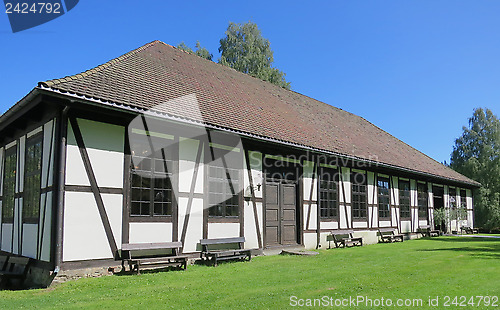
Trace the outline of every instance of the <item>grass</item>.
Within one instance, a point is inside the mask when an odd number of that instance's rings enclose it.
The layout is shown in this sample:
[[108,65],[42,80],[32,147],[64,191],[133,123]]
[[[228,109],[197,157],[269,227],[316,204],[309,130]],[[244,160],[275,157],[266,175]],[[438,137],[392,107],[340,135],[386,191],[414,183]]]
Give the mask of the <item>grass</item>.
[[[155,272],[142,274],[83,279],[67,282],[52,289],[21,291],[0,291],[0,309],[52,309],[57,308],[72,309],[89,308],[112,309],[164,309],[168,308],[185,309],[233,309],[237,308],[252,309],[263,309],[290,308],[290,295],[303,299],[317,299],[326,296],[336,299],[363,296],[373,299],[389,298],[396,302],[398,298],[423,299],[423,308],[442,309],[444,296],[500,296],[500,239],[456,237],[439,237],[439,238],[415,240],[392,244],[380,244],[347,249],[320,250],[320,256],[280,256],[258,257],[247,263],[225,263],[215,268],[203,266],[189,266],[187,271]],[[440,307],[428,307],[428,297],[440,296]],[[451,304],[446,309],[465,309]],[[408,309],[412,307],[386,307],[394,309]],[[369,309],[374,307],[359,306],[355,309]],[[473,309],[491,309],[496,307],[477,307]]]

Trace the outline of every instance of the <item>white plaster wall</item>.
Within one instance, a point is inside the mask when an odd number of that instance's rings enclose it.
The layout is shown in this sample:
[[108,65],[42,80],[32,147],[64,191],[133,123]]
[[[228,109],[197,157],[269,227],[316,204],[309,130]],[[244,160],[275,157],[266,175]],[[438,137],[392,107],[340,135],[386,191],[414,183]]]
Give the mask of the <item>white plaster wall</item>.
[[239,233],[240,225],[239,223],[208,223],[208,238],[224,238],[239,237]]
[[[42,157],[43,161],[42,166],[41,183],[41,187],[44,188],[53,185],[53,170],[54,154],[55,142],[52,130],[55,123],[52,119],[43,126],[44,130],[43,150]],[[50,162],[48,161],[50,156]],[[47,174],[48,170],[50,173]],[[52,143],[52,148],[50,147]],[[54,133],[55,136],[55,130]]]
[[386,221],[386,220],[384,221],[380,221],[379,223],[379,227],[391,227],[391,221]]
[[[200,142],[196,140],[184,138],[179,139],[179,192],[190,192],[191,183],[194,175],[194,170],[196,163],[196,158]],[[195,189],[195,193],[203,193],[204,176],[204,172],[203,157],[204,151],[202,151],[201,160],[198,170]]]
[[320,225],[321,225],[321,229],[339,229],[339,225],[338,221],[322,221]]
[[401,229],[400,233],[406,233],[411,232],[411,222],[409,221],[401,221]]
[[304,233],[304,245],[306,249],[315,249],[316,247],[317,239],[316,241],[317,236],[316,233]]
[[[251,201],[245,201],[243,206],[244,212],[244,226],[245,246],[249,248],[258,248],[259,246],[257,234],[257,229],[255,221],[254,214],[253,205]],[[260,220],[259,223],[260,225]]]
[[[75,145],[71,145],[67,144],[66,161],[66,185],[79,185],[90,186],[90,183],[86,173],[84,165],[78,147]],[[68,132],[68,137],[73,133]]]
[[[94,197],[92,193],[65,192],[65,201],[63,239],[63,261],[71,261],[93,259],[111,258],[113,257],[97,207]],[[105,206],[117,245],[121,239],[121,199],[118,197],[111,198],[110,196],[122,196],[120,195],[102,195]],[[118,206],[120,209],[120,220],[116,220]],[[119,200],[119,206],[115,205]],[[120,239],[115,238],[120,235]]]
[[13,224],[2,224],[2,230],[1,239],[2,237],[1,244],[1,250],[7,252],[11,252],[12,250],[12,238],[13,228]]
[[36,258],[37,256],[37,242],[38,224],[23,224],[22,231],[22,255],[27,257]]
[[353,222],[353,228],[366,228],[368,227],[367,222]]
[[173,227],[172,223],[159,222],[143,223],[135,222],[129,223],[129,243],[147,243],[168,242],[172,242],[172,235]]
[[[47,203],[47,208],[44,208],[45,202],[45,195],[47,194],[42,194],[41,199],[40,223],[39,227],[40,233],[39,231],[39,235],[41,250],[40,248],[41,254],[40,259],[44,261],[50,261],[51,243],[51,233],[52,211],[52,192],[48,192],[46,201]],[[45,222],[42,226],[42,222],[45,218]],[[43,228],[43,237],[41,232]]]
[[[262,153],[252,151],[248,151],[248,155],[250,160],[250,166],[254,188],[255,198],[263,198],[263,182]],[[251,197],[250,184],[248,176],[248,173],[246,169],[246,158],[244,158],[243,166],[245,170],[243,174],[244,194],[245,197]]]
[[[309,207],[309,203],[305,203],[304,206],[304,227],[308,230],[309,230],[317,229],[317,222],[318,216],[317,211],[318,207],[317,203],[312,203]],[[309,225],[308,227],[307,225],[307,217],[310,216]]]
[[[203,236],[203,199],[193,199],[190,215],[185,238],[183,251],[186,253],[193,252],[200,250],[197,246],[200,240]],[[181,238],[184,225],[188,202],[188,198],[181,197],[183,198],[178,198],[178,234],[179,238]]]

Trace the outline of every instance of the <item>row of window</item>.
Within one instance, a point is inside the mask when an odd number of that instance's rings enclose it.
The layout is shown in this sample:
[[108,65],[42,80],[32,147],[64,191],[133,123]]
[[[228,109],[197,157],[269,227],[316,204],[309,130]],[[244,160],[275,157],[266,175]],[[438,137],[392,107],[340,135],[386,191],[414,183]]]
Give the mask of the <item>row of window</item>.
[[[39,217],[40,207],[41,176],[42,156],[42,147],[43,137],[41,133],[31,137],[26,140],[25,157],[24,168],[25,166],[23,200],[22,214],[23,222],[37,222]],[[8,148],[5,152],[3,184],[2,211],[2,223],[13,222],[15,201],[16,178],[18,177],[17,168],[17,164],[18,150],[17,145]]]

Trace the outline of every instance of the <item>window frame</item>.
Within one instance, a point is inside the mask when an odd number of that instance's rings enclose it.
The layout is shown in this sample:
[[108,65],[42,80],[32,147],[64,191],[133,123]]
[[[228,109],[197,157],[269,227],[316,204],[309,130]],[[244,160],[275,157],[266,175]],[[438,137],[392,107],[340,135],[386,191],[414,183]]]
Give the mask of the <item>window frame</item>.
[[[43,133],[41,132],[29,137],[26,141],[25,147],[24,170],[23,203],[22,214],[22,223],[39,223],[40,211],[41,183],[43,160]],[[38,169],[32,170],[28,169],[30,163],[28,163],[29,152],[29,148],[34,146],[39,143],[39,148]],[[27,203],[33,203],[33,209],[29,209]],[[34,184],[32,184],[32,178],[34,178]],[[38,180],[35,179],[38,175]],[[27,211],[30,210],[30,213]]]
[[[232,222],[238,222],[241,215],[242,185],[242,173],[241,169],[230,167],[224,167],[221,165],[217,165],[213,163],[210,163],[206,165],[207,196],[208,207],[207,210],[207,215],[209,222],[227,221]],[[212,205],[210,200],[211,194],[220,195],[229,194],[228,190],[232,192],[232,197],[224,200],[220,203],[216,205]],[[221,189],[219,192],[212,192],[211,189],[212,184],[216,184],[220,185]],[[211,172],[216,170],[222,170],[223,174],[219,177],[212,176]],[[231,207],[238,215],[227,215],[227,207]],[[210,213],[217,207],[221,208],[220,214],[215,215]],[[236,178],[231,178],[231,171],[238,177]],[[233,204],[229,206],[227,202],[232,200]],[[237,200],[237,204],[233,203]],[[227,177],[229,172],[229,178]],[[234,182],[235,179],[238,182]]]
[[[378,215],[379,219],[380,219],[384,220],[391,219],[391,200],[390,196],[391,194],[390,177],[387,177],[377,176],[377,199]],[[380,185],[381,181],[383,183],[387,183],[387,188],[382,188],[387,190],[387,193],[382,193],[381,191],[382,189]],[[381,210],[381,205],[389,208],[385,210]],[[385,203],[382,203],[381,200],[384,200]]]
[[[176,204],[174,194],[173,178],[175,167],[179,162],[175,160],[177,147],[163,147],[148,156],[141,156],[137,154],[133,154],[133,150],[130,147],[129,189],[129,211],[128,213],[130,222],[172,222],[176,214]],[[142,169],[138,166],[134,168],[134,158],[142,158],[143,162],[146,158],[149,162],[149,169]],[[147,139],[148,143],[153,139],[159,139],[147,130],[144,134],[133,132],[133,135],[137,135],[141,139]],[[142,215],[142,206],[138,207],[141,214],[134,213],[134,203],[148,203],[148,212]],[[145,190],[150,194],[147,200],[134,200],[134,189],[136,193]],[[134,186],[134,177],[140,177],[141,184],[145,177],[149,177],[149,186],[142,187],[140,186]],[[167,197],[160,202],[154,200],[157,191],[168,192]],[[155,213],[155,204],[162,204],[162,213]],[[164,169],[161,171],[156,171],[156,164],[161,163]],[[161,179],[164,185],[160,188],[156,186],[156,181]],[[163,212],[165,207],[168,212]],[[130,142],[130,132],[128,138]]]
[[[14,223],[15,202],[16,196],[16,186],[18,174],[17,168],[18,152],[18,145],[17,143],[12,146],[5,149],[3,161],[4,161],[3,177],[2,184],[3,188],[2,193],[2,210],[1,215],[2,219],[1,223],[4,224],[10,223]],[[15,159],[13,159],[14,164],[13,167],[14,169],[12,177],[7,177],[8,172],[7,169],[7,159],[12,157],[11,156]],[[6,195],[6,184],[12,185],[12,195]],[[10,210],[12,212],[6,215],[6,200],[12,203]],[[11,196],[11,200],[7,199]]]
[[[329,168],[320,166],[319,172],[318,183],[318,194],[319,212],[319,216],[321,221],[338,221],[340,213],[339,210],[339,168]],[[324,180],[323,177],[326,173],[331,176],[328,180]],[[325,181],[329,184],[326,188],[323,186]],[[330,194],[334,194],[335,200],[331,199]],[[327,215],[323,215],[323,211],[325,211]],[[332,183],[334,184],[334,188],[331,187]],[[323,199],[323,195],[326,195],[325,199]],[[333,201],[333,206],[329,203]],[[325,207],[324,203],[325,201],[327,205]]]
[[[400,218],[406,220],[411,219],[411,186],[410,181],[402,180],[400,179],[398,183],[399,201]],[[408,189],[406,190],[402,190],[403,187],[402,184],[406,184],[408,185]],[[402,202],[404,197],[405,201],[407,198],[407,204]],[[407,210],[403,210],[402,206],[407,206]],[[408,216],[404,216],[407,212]],[[407,193],[407,195],[405,194],[403,193]]]
[[[351,171],[350,177],[351,191],[351,217],[353,221],[363,222],[368,220],[368,206],[367,199],[368,195],[367,191],[368,187],[367,180],[367,172],[357,172]],[[357,175],[364,175],[364,182],[362,183],[355,182]],[[364,202],[360,200],[360,201],[355,202],[355,197],[364,198]],[[360,191],[363,187],[365,191]],[[355,206],[357,203],[358,207],[356,209]],[[355,215],[356,212],[359,215]]]
[[[416,190],[417,192],[417,198],[418,214],[418,218],[421,219],[428,219],[428,214],[429,210],[428,203],[428,188],[427,183],[421,183],[417,182]],[[419,191],[420,187],[423,187],[424,191]],[[425,212],[425,216],[424,217],[423,212]],[[423,196],[419,195],[423,193]],[[426,202],[424,203],[420,203],[424,201]]]
[[465,189],[460,189],[459,193],[461,202],[460,203],[461,207],[465,209],[466,210],[468,210],[467,205],[467,193]]

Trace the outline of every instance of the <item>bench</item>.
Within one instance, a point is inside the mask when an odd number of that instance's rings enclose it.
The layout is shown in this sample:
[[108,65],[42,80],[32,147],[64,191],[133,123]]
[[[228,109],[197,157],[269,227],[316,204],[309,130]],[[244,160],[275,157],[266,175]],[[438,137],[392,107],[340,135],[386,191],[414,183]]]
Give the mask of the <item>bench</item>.
[[383,243],[402,242],[404,241],[404,238],[402,234],[397,234],[395,233],[396,229],[392,228],[379,228],[378,231],[378,236],[380,237],[380,241]]
[[3,287],[8,285],[12,279],[18,279],[22,281],[26,278],[30,269],[32,263],[32,259],[27,257],[19,256],[10,256],[2,255],[0,258],[0,286]]
[[362,237],[353,237],[354,230],[335,230],[330,232],[330,238],[328,239],[329,243],[329,248],[331,248],[330,245],[330,241],[334,242],[336,248],[344,247],[357,246],[361,246],[363,245],[363,241]]
[[237,259],[247,259],[249,262],[251,259],[251,249],[244,249],[245,237],[236,237],[234,238],[201,239],[200,243],[202,247],[201,258],[208,262],[208,261],[212,262],[213,266],[217,266],[218,261]]
[[421,225],[417,230],[418,233],[422,234],[422,236],[432,237],[436,237],[440,234],[439,230],[434,230],[428,225]]
[[466,226],[465,226],[461,227],[461,229],[462,235],[465,231],[465,234],[478,234],[479,232],[477,228],[473,228]]
[[140,269],[152,269],[169,267],[174,266],[185,270],[187,266],[188,255],[180,255],[180,250],[182,247],[182,242],[167,242],[165,243],[138,243],[130,244],[128,243],[122,244],[122,271],[125,271],[125,264],[129,264],[130,271],[135,271],[140,275]]

